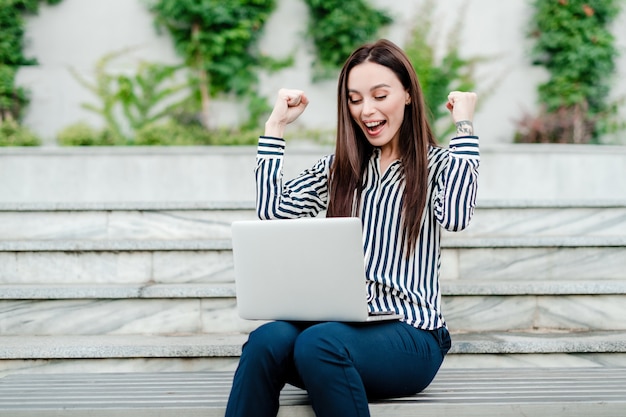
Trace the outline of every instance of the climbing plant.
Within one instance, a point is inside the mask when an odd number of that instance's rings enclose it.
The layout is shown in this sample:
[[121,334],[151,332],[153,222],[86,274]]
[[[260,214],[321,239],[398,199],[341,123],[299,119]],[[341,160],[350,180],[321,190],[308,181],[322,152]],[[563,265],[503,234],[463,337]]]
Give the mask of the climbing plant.
[[392,18],[385,12],[374,8],[365,0],[305,0],[310,10],[310,19],[307,34],[314,42],[317,59],[314,63],[314,77],[318,79],[336,75],[336,69],[341,67],[354,49],[361,44],[373,40],[383,26],[392,23]]
[[[175,81],[177,72],[183,67],[140,61],[135,72],[130,74],[113,71],[110,67],[111,62],[130,51],[130,48],[106,54],[96,62],[93,80],[88,80],[72,67],[70,70],[75,79],[95,96],[97,104],[91,102],[82,104],[83,108],[102,117],[104,122],[104,128],[98,144],[116,145],[133,143],[138,132],[150,125],[164,121],[186,104],[189,95],[187,82]],[[78,127],[71,130],[71,137],[84,136],[85,130],[79,122]],[[73,139],[65,142],[76,142]]]
[[291,57],[281,62],[262,55],[257,46],[264,25],[275,8],[275,0],[233,0],[229,1],[213,0],[149,0],[150,10],[154,13],[158,27],[167,29],[173,37],[176,49],[184,59],[186,64],[195,74],[194,81],[200,96],[202,119],[204,126],[209,127],[210,123],[209,104],[212,97],[227,93],[231,93],[249,100],[250,124],[256,125],[260,114],[267,109],[257,93],[258,68],[270,68],[274,69],[291,64]]
[[609,102],[609,95],[617,53],[614,36],[611,31],[611,24],[620,11],[621,0],[534,0],[532,17],[528,35],[534,42],[532,53],[533,64],[544,67],[549,72],[549,79],[538,87],[540,111],[538,116],[526,115],[520,120],[516,137],[517,142],[558,142],[591,143],[598,142],[600,136],[609,130],[617,110],[616,103]]
[[15,79],[17,71],[20,66],[36,64],[36,60],[25,56],[23,52],[25,29],[24,15],[36,13],[41,2],[45,2],[49,4],[58,4],[62,0],[0,0],[0,122],[7,119],[19,120],[23,109],[28,103],[28,92],[25,88],[15,85]]

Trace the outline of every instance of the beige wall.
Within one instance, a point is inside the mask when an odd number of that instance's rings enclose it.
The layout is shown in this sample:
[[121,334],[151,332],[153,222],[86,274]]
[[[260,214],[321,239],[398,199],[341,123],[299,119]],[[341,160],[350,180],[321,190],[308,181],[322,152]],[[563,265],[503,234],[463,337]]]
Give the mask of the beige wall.
[[[64,0],[58,6],[42,6],[40,14],[27,20],[27,56],[36,57],[41,65],[20,70],[17,82],[31,89],[32,101],[24,122],[45,138],[46,144],[53,145],[55,134],[63,127],[80,120],[100,124],[99,118],[81,108],[80,104],[87,101],[95,102],[94,96],[77,83],[67,69],[72,67],[89,77],[97,60],[107,53],[129,47],[135,48],[129,56],[117,62],[117,70],[131,71],[140,59],[171,64],[179,60],[167,35],[156,35],[151,15],[146,10],[143,0]],[[468,0],[462,31],[462,48],[467,57],[480,55],[495,57],[478,67],[481,106],[476,116],[476,127],[484,144],[510,143],[512,137],[514,121],[524,111],[531,111],[535,105],[536,85],[546,76],[542,70],[531,66],[526,57],[530,45],[523,35],[530,11],[527,0]],[[314,84],[310,82],[311,45],[305,39],[307,9],[302,0],[278,0],[278,8],[270,20],[261,46],[267,53],[279,57],[296,51],[296,63],[293,67],[272,75],[263,74],[261,91],[272,102],[276,90],[282,86],[305,89],[311,97],[311,104],[299,122],[304,127],[333,127],[335,122],[335,80]],[[374,4],[389,11],[395,17],[395,24],[382,35],[397,43],[404,44],[412,19],[423,0],[371,0]],[[442,42],[466,0],[445,0],[437,2],[438,34],[433,34],[433,41]],[[615,97],[626,92],[626,19],[623,13],[616,25],[616,34],[622,55],[619,60]],[[231,124],[242,120],[242,106],[233,101],[215,101],[212,111],[212,124]],[[486,91],[496,78],[499,82],[495,91]]]

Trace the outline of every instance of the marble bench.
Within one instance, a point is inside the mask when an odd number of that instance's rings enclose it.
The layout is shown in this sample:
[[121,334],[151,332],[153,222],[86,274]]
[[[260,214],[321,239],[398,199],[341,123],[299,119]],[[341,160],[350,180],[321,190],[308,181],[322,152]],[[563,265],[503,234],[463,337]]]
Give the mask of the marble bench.
[[[626,368],[588,368],[442,369],[429,388],[416,396],[370,403],[371,416],[392,416],[397,417],[422,415],[432,417],[460,415],[465,416],[626,416]],[[232,372],[208,371],[204,372],[167,373],[17,374],[0,377],[0,417],[117,417],[131,415],[135,417],[222,417],[232,379]],[[305,392],[288,385],[282,392],[279,417],[314,417]]]

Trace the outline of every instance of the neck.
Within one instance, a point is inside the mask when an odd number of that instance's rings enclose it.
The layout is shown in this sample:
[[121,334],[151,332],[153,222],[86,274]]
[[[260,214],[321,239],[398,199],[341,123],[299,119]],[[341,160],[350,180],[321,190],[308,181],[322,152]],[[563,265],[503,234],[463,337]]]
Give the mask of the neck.
[[396,148],[390,144],[381,148],[380,159],[379,163],[380,165],[380,173],[384,173],[392,162],[399,159],[399,153]]

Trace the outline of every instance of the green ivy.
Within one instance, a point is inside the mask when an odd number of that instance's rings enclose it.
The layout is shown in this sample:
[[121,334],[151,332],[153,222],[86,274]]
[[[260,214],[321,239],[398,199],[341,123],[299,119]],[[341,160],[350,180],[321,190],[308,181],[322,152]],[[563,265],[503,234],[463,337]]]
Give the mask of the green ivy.
[[533,64],[545,67],[551,77],[538,88],[541,113],[537,118],[526,116],[521,122],[517,140],[528,142],[534,141],[549,142],[573,142],[580,143],[597,142],[600,135],[606,132],[607,120],[615,115],[616,106],[608,101],[617,54],[614,37],[611,31],[611,24],[620,11],[621,0],[533,0],[534,11],[529,35],[535,42],[532,52]]
[[0,64],[0,120],[13,119],[19,119],[21,114],[22,108],[28,104],[28,94],[26,89],[15,85],[16,69],[15,67]]
[[268,107],[259,108],[255,100],[258,80],[257,70],[262,67],[283,67],[292,63],[291,57],[279,64],[261,54],[257,46],[264,25],[275,8],[275,0],[233,0],[229,1],[215,0],[153,0],[149,3],[151,11],[155,14],[158,27],[166,27],[174,39],[176,49],[184,59],[187,66],[195,72],[197,89],[200,95],[204,123],[208,128],[209,122],[208,106],[210,98],[226,93],[233,93],[240,97],[252,98],[250,110],[250,123],[257,124],[258,115]]
[[[13,119],[19,120],[23,109],[28,103],[28,90],[15,85],[15,78],[17,71],[20,66],[37,64],[35,59],[25,57],[23,52],[25,29],[24,14],[32,14],[37,12],[40,4],[43,0],[0,0],[0,120]],[[45,0],[45,2],[52,5],[60,3],[61,0]]]
[[305,0],[309,8],[311,17],[308,28],[308,35],[313,39],[318,59],[314,64],[315,78],[325,78],[335,74],[356,47],[373,39],[383,26],[392,23],[392,18],[384,12],[373,8],[366,0]]

